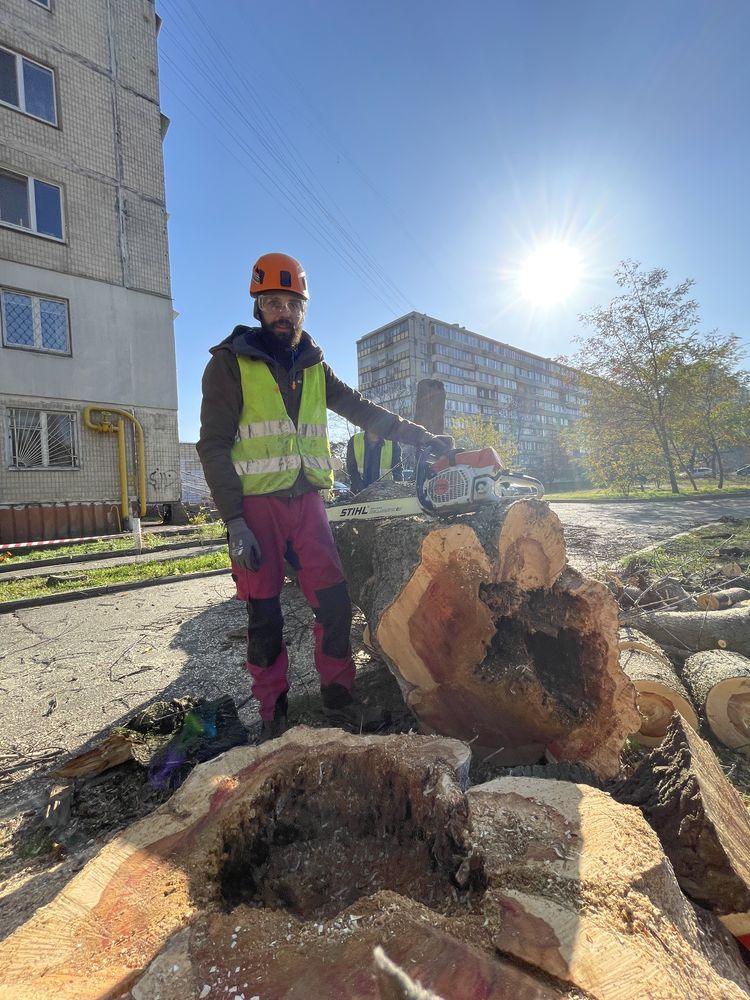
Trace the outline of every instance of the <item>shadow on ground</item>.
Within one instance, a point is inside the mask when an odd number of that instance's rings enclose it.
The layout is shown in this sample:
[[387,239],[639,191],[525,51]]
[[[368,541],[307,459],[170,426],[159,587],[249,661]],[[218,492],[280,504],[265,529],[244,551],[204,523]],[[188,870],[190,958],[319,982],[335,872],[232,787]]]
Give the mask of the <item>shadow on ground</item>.
[[[174,787],[157,788],[148,781],[147,771],[133,760],[93,777],[73,780],[70,820],[61,828],[49,828],[44,821],[49,792],[58,781],[47,768],[38,767],[6,789],[3,796],[6,821],[0,824],[0,939],[4,938],[56,895],[64,884],[116,833],[153,810],[173,793]],[[108,733],[154,702],[190,697],[211,700],[226,695],[233,699],[251,744],[259,738],[260,722],[245,668],[245,605],[232,599],[220,601],[180,622],[168,647],[182,651],[186,656],[178,677],[139,702],[123,699],[125,710],[76,749],[75,753],[97,746]],[[291,725],[330,726],[322,711],[318,678],[313,661],[312,614],[298,588],[288,584],[283,595],[286,640],[290,656],[289,721]],[[357,691],[364,701],[389,710],[392,723],[381,732],[408,732],[416,723],[403,702],[397,683],[383,662],[361,644],[363,617],[356,614],[352,629],[352,644],[357,666]],[[56,767],[65,759],[62,755],[53,763]],[[13,815],[13,801],[21,805]],[[181,769],[182,781],[188,772]]]

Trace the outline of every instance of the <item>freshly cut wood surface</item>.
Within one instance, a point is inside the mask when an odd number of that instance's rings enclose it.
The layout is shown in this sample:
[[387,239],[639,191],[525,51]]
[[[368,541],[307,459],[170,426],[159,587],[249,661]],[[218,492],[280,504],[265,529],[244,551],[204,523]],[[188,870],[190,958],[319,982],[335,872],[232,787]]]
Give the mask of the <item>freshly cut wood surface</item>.
[[638,629],[644,632],[665,648],[674,647],[685,651],[687,655],[693,652],[722,648],[750,656],[750,607],[736,607],[725,610],[685,612],[657,611],[638,614],[636,622]]
[[398,998],[419,997],[418,986],[444,1000],[691,1000],[696,996],[732,1000],[746,996],[747,974],[734,943],[712,915],[699,916],[683,896],[655,836],[639,812],[590,787],[540,779],[506,778],[462,792],[471,752],[457,741],[418,736],[356,737],[338,731],[297,729],[258,748],[239,748],[198,767],[168,802],[107,845],[55,900],[0,945],[0,996],[5,1000],[103,1000],[181,1000],[203,996],[259,996],[266,1000],[289,1000],[293,997],[382,1000],[371,960],[378,945],[404,974],[379,983]]
[[638,708],[643,720],[637,734],[638,741],[647,746],[657,746],[663,739],[675,710],[694,728],[698,729],[698,717],[689,695],[671,664],[663,655],[656,656],[638,649],[626,649],[620,653],[620,665],[636,687]]
[[740,654],[722,650],[711,650],[691,655],[684,663],[683,675],[695,702],[704,713],[711,730],[722,744],[750,756],[750,660]]
[[747,972],[734,942],[727,939],[715,918],[701,922],[679,887],[656,836],[639,811],[621,805],[601,790],[568,782],[513,777],[498,779],[469,789],[470,814],[477,841],[484,854],[491,933],[498,952],[600,1000],[693,1000],[701,996],[714,1000],[745,997],[748,986]]
[[[300,727],[259,748],[238,748],[195,768],[184,785],[162,807],[112,840],[58,895],[0,945],[0,997],[4,1000],[38,1000],[43,996],[64,1000],[94,1000],[118,996],[136,982],[169,940],[199,912],[217,913],[251,901],[288,909],[295,920],[335,902],[335,913],[363,894],[356,872],[392,887],[420,886],[426,878],[441,897],[450,889],[452,876],[471,851],[466,838],[466,805],[459,785],[467,780],[470,750],[456,741],[422,736],[358,737],[335,730],[313,730]],[[387,852],[395,833],[406,839],[407,848]]]
[[581,759],[603,775],[616,774],[623,740],[641,724],[635,706],[635,691],[618,665],[616,600],[604,586],[567,568],[562,526],[548,505],[535,499],[486,506],[475,513],[444,519],[420,517],[335,525],[334,534],[355,602],[365,613],[370,631],[424,731],[439,733],[469,742],[477,755],[491,754],[498,764],[533,763],[548,751],[558,759]]
[[658,835],[682,888],[691,898],[719,915],[746,913],[750,908],[750,815],[741,797],[726,777],[713,751],[682,718],[675,714],[663,743],[647,755],[630,778],[617,787],[614,793],[619,801],[639,806]]

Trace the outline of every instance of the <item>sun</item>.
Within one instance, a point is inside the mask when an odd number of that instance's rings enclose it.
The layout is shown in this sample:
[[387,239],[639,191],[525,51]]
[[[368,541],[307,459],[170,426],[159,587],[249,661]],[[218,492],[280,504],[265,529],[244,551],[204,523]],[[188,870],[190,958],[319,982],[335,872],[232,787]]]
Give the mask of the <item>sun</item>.
[[573,293],[581,280],[582,266],[580,254],[574,247],[562,242],[551,242],[540,246],[530,254],[521,266],[517,276],[521,295],[536,306],[547,306],[561,303]]

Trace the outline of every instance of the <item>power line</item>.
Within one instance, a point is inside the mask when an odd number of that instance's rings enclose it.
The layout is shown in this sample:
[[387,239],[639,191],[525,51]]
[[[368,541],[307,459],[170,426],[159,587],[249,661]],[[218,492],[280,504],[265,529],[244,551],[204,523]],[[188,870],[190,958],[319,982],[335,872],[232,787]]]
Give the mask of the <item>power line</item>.
[[[237,135],[237,131],[219,108],[197,87],[194,79],[188,77],[177,63],[163,52],[162,57],[174,70],[188,88],[208,110],[214,122],[230,135],[233,141],[255,165],[258,171],[267,178],[270,186],[259,181],[265,190],[288,210],[292,207],[298,221],[306,220],[305,230],[327,249],[337,256],[347,269],[367,285],[375,296],[396,314],[404,311],[399,299],[410,308],[414,308],[408,299],[387,277],[380,267],[363,249],[312,190],[304,178],[289,166],[289,159],[295,156],[293,148],[278,127],[273,125],[285,144],[285,155],[281,154],[261,128],[247,117],[237,101],[235,89],[224,75],[211,63],[212,74],[192,57],[168,28],[166,33],[172,36],[177,48],[184,54],[188,65],[214,88],[223,81],[222,91],[225,103],[257,138],[259,142],[279,169],[273,172],[259,155]],[[249,84],[251,104],[261,107],[263,103]],[[221,52],[222,46],[212,37],[213,42]],[[189,44],[194,48],[192,37]],[[182,25],[177,18],[174,23]]]

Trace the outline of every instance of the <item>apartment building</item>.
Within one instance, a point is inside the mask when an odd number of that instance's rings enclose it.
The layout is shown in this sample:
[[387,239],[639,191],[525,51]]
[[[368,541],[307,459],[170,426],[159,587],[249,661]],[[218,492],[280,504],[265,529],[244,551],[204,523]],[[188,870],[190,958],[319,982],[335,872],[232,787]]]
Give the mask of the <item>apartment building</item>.
[[175,353],[169,271],[162,143],[167,122],[160,110],[156,42],[159,23],[152,0],[3,0],[0,12],[0,326],[0,542],[116,530],[145,504],[178,501],[180,488]]
[[446,391],[446,430],[450,431],[458,415],[478,416],[491,422],[514,441],[519,453],[516,465],[542,472],[550,466],[555,450],[559,450],[559,432],[573,423],[579,414],[584,392],[577,387],[574,370],[557,362],[420,313],[412,312],[360,338],[357,342],[359,387],[367,397],[406,417],[414,418],[417,382],[425,377],[442,380]]

